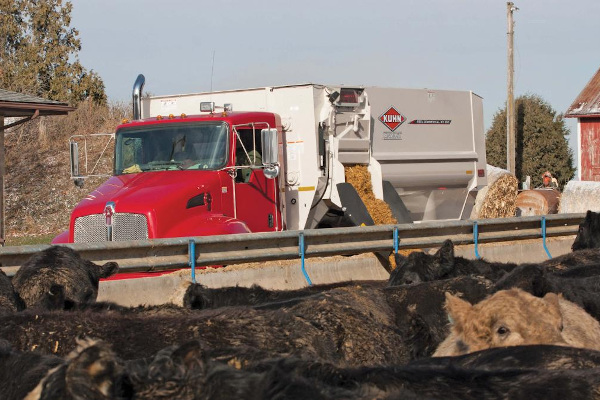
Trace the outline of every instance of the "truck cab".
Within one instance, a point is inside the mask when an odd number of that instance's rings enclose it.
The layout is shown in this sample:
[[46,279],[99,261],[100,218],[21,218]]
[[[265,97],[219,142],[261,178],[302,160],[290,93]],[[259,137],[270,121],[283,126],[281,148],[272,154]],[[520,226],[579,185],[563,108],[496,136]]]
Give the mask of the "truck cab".
[[[111,178],[89,195],[73,210],[68,231],[55,238],[54,243],[112,241],[181,237],[366,225],[375,224],[357,187],[347,180],[346,171],[358,166],[367,171],[364,183],[355,184],[360,189],[371,188],[362,197],[384,201],[397,223],[469,218],[477,192],[487,184],[482,98],[470,91],[388,88],[337,85],[305,84],[143,97],[144,76],[140,74],[133,86],[133,120],[119,125],[114,136],[114,170]],[[78,173],[78,148],[71,141],[72,175],[76,182],[84,178]]]
[[265,112],[215,112],[214,107],[209,105],[208,113],[197,115],[170,115],[125,122],[117,128],[114,135],[115,151],[113,176],[83,199],[72,212],[69,229],[54,239],[53,243],[118,241],[157,238],[197,236],[282,230],[281,203],[278,182],[277,144],[281,135],[281,121],[277,114]]

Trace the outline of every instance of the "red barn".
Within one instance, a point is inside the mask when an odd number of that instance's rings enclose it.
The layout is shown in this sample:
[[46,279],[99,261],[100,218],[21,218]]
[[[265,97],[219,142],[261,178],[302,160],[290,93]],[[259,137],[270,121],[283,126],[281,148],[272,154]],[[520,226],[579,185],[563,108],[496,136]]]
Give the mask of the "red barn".
[[577,118],[578,121],[577,128],[579,144],[578,155],[579,162],[578,167],[579,180],[588,181],[600,181],[600,69],[599,69],[578,96],[566,112],[565,117]]

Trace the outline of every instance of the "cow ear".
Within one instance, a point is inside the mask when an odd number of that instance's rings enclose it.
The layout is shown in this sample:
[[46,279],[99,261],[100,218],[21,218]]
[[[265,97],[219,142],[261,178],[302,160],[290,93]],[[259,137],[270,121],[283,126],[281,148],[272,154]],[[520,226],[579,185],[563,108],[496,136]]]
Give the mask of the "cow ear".
[[203,366],[202,349],[200,343],[197,341],[190,341],[180,346],[173,352],[172,356],[173,360],[177,362],[177,364],[183,365],[186,369],[190,369]]
[[439,259],[442,264],[447,265],[454,265],[454,246],[451,240],[445,240],[443,244],[437,252],[436,255]]
[[206,295],[206,287],[200,284],[194,283],[189,283],[187,288],[184,293],[182,301],[185,308],[194,309],[203,309],[209,307],[209,300]]
[[445,304],[445,308],[448,313],[449,318],[455,326],[457,324],[462,324],[466,319],[467,315],[473,306],[467,301],[463,300],[458,297],[446,292],[445,295],[446,299]]
[[394,253],[394,260],[397,268],[398,267],[407,259],[407,257],[399,253]]
[[598,213],[593,212],[589,211],[590,215],[590,218],[593,229],[594,227],[593,231],[595,232],[600,224],[600,214]]
[[559,330],[562,330],[563,328],[562,314],[560,309],[560,305],[559,301],[563,298],[561,293],[558,295],[554,293],[547,293],[543,298],[543,300],[549,308],[549,311],[546,317],[552,319]]
[[591,211],[591,210],[587,210],[585,218],[583,222],[580,226],[594,227],[596,226],[598,221],[597,214]]
[[43,300],[42,299],[43,308],[49,310],[61,310],[65,309],[66,303],[66,297],[64,285],[52,284],[49,290],[45,294]]
[[100,271],[99,277],[102,278],[106,278],[111,276],[118,272],[119,268],[118,263],[114,262],[108,262],[103,265],[99,267]]
[[67,391],[72,397],[75,393],[81,398],[114,398],[114,394],[120,392],[119,387],[123,380],[123,368],[121,363],[115,354],[105,342],[89,339],[77,340],[78,347],[67,356],[67,366],[65,380],[68,384]]

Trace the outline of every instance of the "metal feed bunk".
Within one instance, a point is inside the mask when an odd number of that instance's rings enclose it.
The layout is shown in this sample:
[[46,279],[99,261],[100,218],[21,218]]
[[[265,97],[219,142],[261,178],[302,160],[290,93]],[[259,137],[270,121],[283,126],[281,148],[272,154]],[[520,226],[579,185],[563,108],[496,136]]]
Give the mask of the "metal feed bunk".
[[[304,269],[304,258],[355,254],[382,251],[397,251],[401,249],[429,248],[439,246],[448,238],[458,245],[475,244],[475,256],[479,257],[477,247],[478,243],[507,242],[530,239],[541,239],[540,243],[550,258],[545,238],[575,235],[586,214],[578,213],[528,217],[456,221],[439,221],[409,224],[371,226],[259,233],[114,242],[80,243],[65,245],[79,252],[83,258],[99,263],[114,261],[119,263],[121,272],[160,271],[190,266],[193,280],[195,266],[202,266],[293,259],[302,259],[301,267],[310,285],[310,279]],[[7,275],[12,276],[30,256],[51,246],[49,245],[28,245],[0,248],[0,262]]]

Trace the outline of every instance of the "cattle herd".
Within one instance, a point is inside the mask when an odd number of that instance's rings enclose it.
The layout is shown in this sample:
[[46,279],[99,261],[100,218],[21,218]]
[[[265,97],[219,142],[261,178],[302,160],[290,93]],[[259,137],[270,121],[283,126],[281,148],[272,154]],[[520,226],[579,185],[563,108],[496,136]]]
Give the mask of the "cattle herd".
[[570,253],[538,264],[493,263],[455,256],[453,244],[447,240],[435,254],[413,253],[405,257],[397,256],[397,265],[388,282],[347,282],[289,291],[268,291],[257,286],[213,289],[190,283],[182,300],[183,306],[167,305],[128,308],[96,300],[99,280],[119,271],[115,262],[98,265],[83,259],[71,248],[54,246],[34,256],[10,279],[0,271],[0,399],[388,399],[600,399],[600,214],[588,212]]

